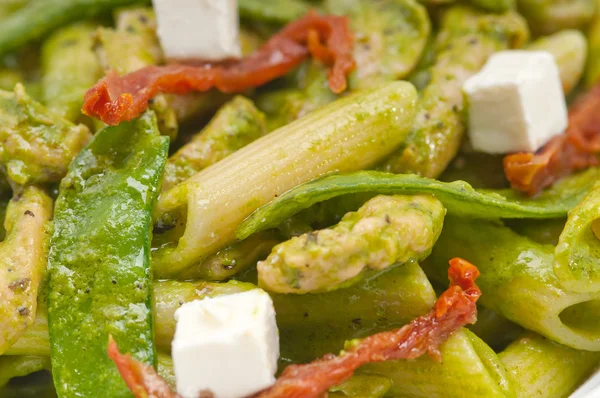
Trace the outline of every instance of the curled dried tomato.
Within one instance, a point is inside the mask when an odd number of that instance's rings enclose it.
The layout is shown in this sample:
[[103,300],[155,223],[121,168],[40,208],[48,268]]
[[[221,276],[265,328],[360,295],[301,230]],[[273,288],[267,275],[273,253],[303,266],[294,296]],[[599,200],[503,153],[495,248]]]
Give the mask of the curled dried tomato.
[[576,171],[600,164],[598,154],[600,150],[600,83],[599,83],[579,99],[571,108],[569,112],[569,125],[565,133],[553,138],[537,153],[519,153],[508,155],[504,158],[504,166],[505,174],[510,183],[512,188],[532,196],[554,183],[558,179]]
[[257,52],[239,61],[220,64],[183,65],[149,66],[120,77],[113,70],[86,92],[82,110],[84,114],[98,118],[110,125],[116,125],[123,121],[128,121],[140,115],[148,106],[148,101],[160,92],[182,94],[192,91],[203,92],[215,88],[223,92],[241,92],[264,84],[286,74],[298,65],[311,54],[329,67],[329,84],[332,91],[338,94],[347,88],[346,76],[354,69],[355,63],[352,54],[353,38],[347,17],[339,16],[323,16],[311,12],[304,17],[289,24],[265,43]]
[[[300,365],[291,365],[286,368],[273,386],[254,395],[253,398],[314,398],[323,396],[330,387],[337,385],[351,377],[356,369],[367,363],[399,359],[412,359],[427,353],[436,360],[441,361],[439,347],[451,334],[464,325],[475,322],[477,314],[476,302],[482,293],[474,282],[480,273],[475,266],[460,258],[455,258],[450,261],[449,275],[450,287],[438,298],[433,309],[426,315],[416,318],[407,325],[397,330],[379,333],[365,338],[339,356],[329,354],[311,363]],[[136,397],[173,398],[178,396],[169,390],[164,392],[168,387],[152,368],[135,362],[129,355],[121,355],[113,341],[109,346],[109,355],[116,363],[121,374]],[[157,378],[162,381],[162,386],[157,387]],[[162,396],[156,394],[161,391]]]

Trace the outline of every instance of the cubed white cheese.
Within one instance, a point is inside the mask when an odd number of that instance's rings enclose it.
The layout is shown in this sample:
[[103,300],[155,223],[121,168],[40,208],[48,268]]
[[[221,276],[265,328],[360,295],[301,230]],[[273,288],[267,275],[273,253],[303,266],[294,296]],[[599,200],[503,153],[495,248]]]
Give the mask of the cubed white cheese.
[[174,314],[177,322],[174,340],[172,344],[172,354],[177,387],[177,392],[185,398],[197,398],[201,391],[211,391],[216,398],[239,398],[248,396],[274,384],[279,352],[279,340],[273,303],[269,295],[260,288],[245,292],[192,301],[181,306]]
[[237,58],[241,56],[239,40],[239,22],[237,4],[237,0],[153,0],[158,26],[158,34],[165,54],[168,59],[217,61],[230,58]]
[[518,152],[534,152],[544,145],[555,135],[562,133],[567,126],[567,109],[558,68],[554,58],[550,53],[542,51],[526,51],[513,50],[499,52],[491,56],[481,71],[467,80],[462,87],[468,102],[469,137],[473,148],[478,151],[495,154]]

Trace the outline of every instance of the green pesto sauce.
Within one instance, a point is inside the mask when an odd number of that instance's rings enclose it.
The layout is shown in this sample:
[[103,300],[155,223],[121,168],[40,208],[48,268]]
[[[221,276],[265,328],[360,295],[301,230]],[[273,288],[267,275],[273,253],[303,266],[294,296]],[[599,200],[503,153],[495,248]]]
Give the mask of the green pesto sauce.
[[48,308],[53,374],[59,396],[130,396],[129,391],[106,353],[108,336],[112,335],[124,352],[130,352],[136,359],[149,364],[155,363],[152,322],[151,283],[149,264],[151,217],[151,208],[156,198],[168,150],[168,138],[159,137],[154,114],[148,113],[137,120],[106,129],[98,133],[88,147],[78,155],[61,184],[55,210],[54,231],[48,265],[49,277]]

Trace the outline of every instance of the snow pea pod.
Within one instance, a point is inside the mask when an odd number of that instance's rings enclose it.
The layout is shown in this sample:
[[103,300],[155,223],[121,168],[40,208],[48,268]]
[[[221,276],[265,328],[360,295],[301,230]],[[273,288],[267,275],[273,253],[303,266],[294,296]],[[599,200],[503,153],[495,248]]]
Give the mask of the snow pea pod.
[[100,131],[72,163],[66,176],[61,183],[55,209],[54,228],[48,266],[49,277],[48,310],[53,375],[59,396],[129,396],[128,389],[106,354],[108,335],[112,336],[139,360],[151,364],[155,363],[150,272],[151,209],[158,194],[168,150],[168,138],[159,136],[156,118],[152,112],[148,112],[139,119]]
[[74,21],[96,17],[110,11],[115,8],[133,4],[151,3],[149,0],[45,0],[41,1],[32,1],[26,6],[13,13],[4,19],[0,20],[0,54],[4,54],[25,44],[44,37],[53,30]]
[[366,171],[328,176],[305,183],[287,192],[255,211],[238,226],[236,233],[237,239],[243,239],[258,231],[275,227],[293,215],[317,203],[343,195],[365,193],[390,195],[395,194],[418,194],[425,193],[432,194],[443,203],[449,213],[483,219],[507,218],[546,219],[564,217],[592,188],[600,174],[600,169],[594,168],[581,173],[565,178],[548,190],[534,198],[526,198],[509,189],[499,190],[476,190],[463,181],[443,182],[413,175],[402,175],[373,171]]
[[591,292],[600,291],[600,185],[597,185],[586,197],[582,202],[569,212],[568,218],[555,249],[554,266],[554,272],[562,286],[569,290],[579,292]]

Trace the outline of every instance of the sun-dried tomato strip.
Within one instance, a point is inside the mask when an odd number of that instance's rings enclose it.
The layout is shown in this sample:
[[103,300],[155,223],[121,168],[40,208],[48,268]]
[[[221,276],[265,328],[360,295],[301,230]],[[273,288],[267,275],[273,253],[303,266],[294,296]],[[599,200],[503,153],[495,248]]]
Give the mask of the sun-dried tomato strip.
[[110,336],[108,347],[108,356],[116,364],[117,368],[128,387],[136,398],[179,398],[179,395],[172,391],[168,385],[156,372],[153,367],[141,363],[131,357],[130,354],[121,354],[118,349],[117,343]]
[[508,155],[504,158],[504,168],[506,176],[513,188],[532,196],[559,179],[576,171],[600,164],[598,156],[600,149],[600,82],[577,101],[571,108],[569,112],[569,125],[565,133],[553,138],[537,153],[520,153]]
[[[308,364],[288,366],[273,386],[254,395],[253,398],[302,398],[321,397],[331,387],[339,384],[351,377],[356,369],[367,363],[399,359],[412,359],[427,353],[435,359],[441,361],[439,347],[451,334],[464,325],[475,322],[477,314],[476,302],[482,293],[474,282],[480,273],[475,266],[460,258],[455,258],[450,261],[449,275],[450,287],[439,297],[430,313],[415,319],[407,325],[397,330],[379,333],[366,338],[339,356],[330,354]],[[156,373],[151,367],[139,363],[129,356],[120,354],[115,342],[111,340],[109,344],[109,356],[115,363],[130,389],[136,397],[176,398],[178,397]]]
[[297,66],[311,54],[329,67],[329,84],[332,91],[338,94],[347,88],[346,76],[356,67],[352,56],[353,36],[346,16],[322,16],[312,11],[304,17],[289,24],[271,38],[255,53],[239,61],[220,64],[205,64],[190,66],[182,65],[150,66],[120,77],[113,70],[86,92],[82,110],[84,114],[98,118],[110,125],[116,125],[123,121],[128,121],[140,115],[148,106],[148,101],[160,92],[182,94],[192,91],[203,92],[215,88],[223,92],[242,92],[250,88],[257,87],[284,75]]

